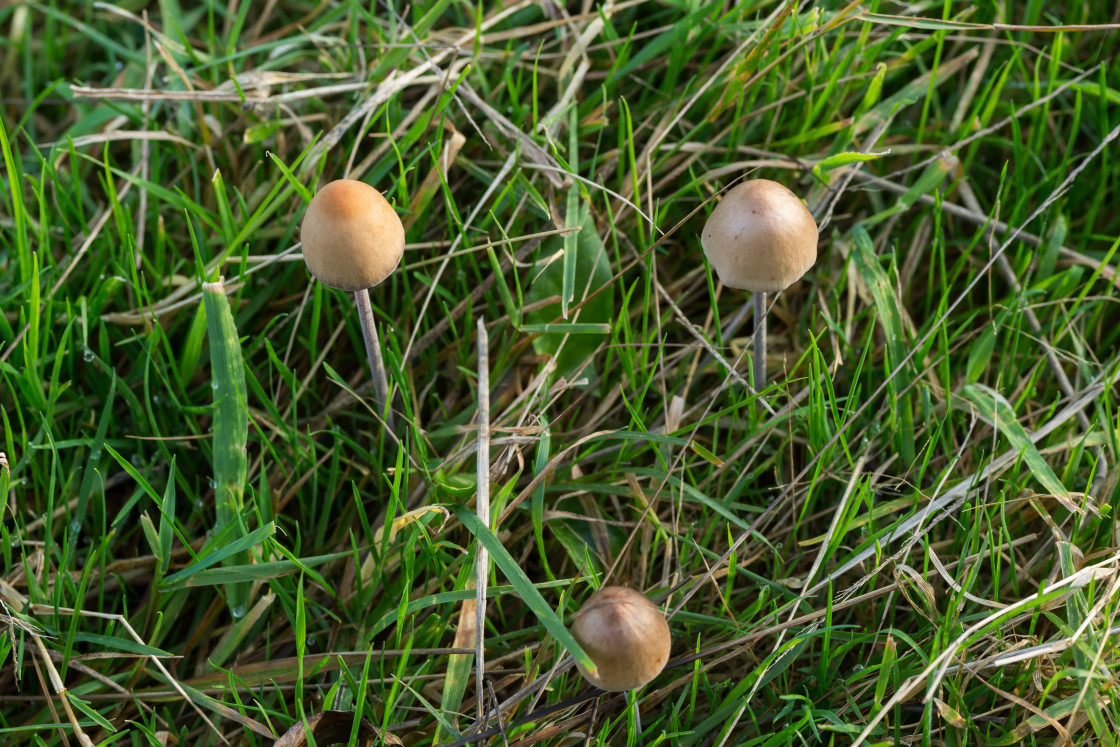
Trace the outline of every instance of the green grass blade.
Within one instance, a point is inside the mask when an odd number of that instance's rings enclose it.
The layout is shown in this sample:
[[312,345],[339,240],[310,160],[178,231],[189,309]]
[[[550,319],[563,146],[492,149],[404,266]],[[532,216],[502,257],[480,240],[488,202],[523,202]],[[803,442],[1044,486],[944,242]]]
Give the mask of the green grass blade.
[[165,578],[160,587],[164,590],[176,589],[186,585],[191,578],[202,570],[227,559],[246,552],[252,547],[275,534],[276,528],[272,522],[213,552],[185,569]]
[[1013,447],[1022,453],[1023,459],[1031,473],[1046,490],[1072,511],[1080,513],[1080,508],[1074,503],[1068,490],[1062,483],[1032,441],[1016,416],[1010,403],[999,392],[981,384],[971,384],[961,388],[959,395],[973,405],[981,418],[1004,435]]
[[77,643],[86,643],[99,647],[112,649],[142,656],[174,657],[172,653],[153,647],[144,645],[131,640],[104,635],[84,633],[78,633],[73,636],[73,641]]
[[477,540],[486,547],[498,568],[503,572],[526,604],[533,612],[541,623],[568,651],[577,660],[594,676],[598,671],[595,664],[579,645],[552,608],[525,574],[521,567],[489,529],[480,522],[476,514],[465,506],[457,505],[451,509],[459,519]]
[[[216,528],[220,531],[228,525],[239,522],[247,473],[247,439],[248,433],[247,392],[241,347],[223,283],[220,278],[216,283],[203,283],[203,293],[210,344],[212,385],[215,406],[213,424],[213,462],[216,517]],[[239,618],[248,604],[249,586],[238,582],[227,587],[227,600],[233,614]],[[245,565],[252,561],[247,550],[231,557],[231,565]]]
[[[908,343],[903,324],[902,309],[897,295],[886,273],[881,267],[870,237],[863,227],[857,225],[853,230],[852,256],[858,272],[871,293],[880,323],[883,327],[886,343],[886,365],[891,371],[902,362],[908,353]],[[915,446],[913,412],[910,394],[906,392],[910,382],[909,371],[904,368],[891,383],[891,388],[896,394],[893,399],[894,416],[898,423],[896,443],[904,464],[908,465],[914,462]]]

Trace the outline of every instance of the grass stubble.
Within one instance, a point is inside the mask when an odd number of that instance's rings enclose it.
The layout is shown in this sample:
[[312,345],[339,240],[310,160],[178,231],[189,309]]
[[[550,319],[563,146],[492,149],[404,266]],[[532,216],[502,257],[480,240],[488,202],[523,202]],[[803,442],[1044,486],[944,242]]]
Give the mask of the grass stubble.
[[[39,744],[267,744],[325,711],[353,711],[348,734],[391,744],[1115,744],[1120,533],[1116,530],[1119,216],[1111,209],[1118,108],[1115,20],[1103,3],[895,3],[653,2],[374,5],[278,0],[270,3],[121,5],[17,3],[0,7],[0,138],[5,196],[0,213],[0,739]],[[719,193],[743,175],[777,179],[805,198],[821,229],[818,264],[772,303],[768,387],[751,388],[751,312],[705,265],[697,234]],[[296,229],[316,186],[345,175],[378,186],[403,218],[408,240],[401,270],[373,292],[398,429],[386,431],[372,406],[359,322],[346,300],[307,280]],[[646,590],[669,613],[675,648],[665,672],[633,698],[590,690],[575,671],[564,621],[605,582]]]

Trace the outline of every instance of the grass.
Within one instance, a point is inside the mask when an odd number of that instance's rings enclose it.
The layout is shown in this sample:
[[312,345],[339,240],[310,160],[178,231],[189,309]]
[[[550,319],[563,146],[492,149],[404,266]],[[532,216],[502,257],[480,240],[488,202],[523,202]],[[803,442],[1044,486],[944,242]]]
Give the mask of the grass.
[[[0,741],[35,744],[266,744],[306,722],[318,739],[424,745],[1119,744],[1120,538],[1113,517],[1120,468],[1116,379],[1120,364],[1116,134],[1120,121],[1116,21],[1104,3],[829,2],[801,9],[779,2],[452,3],[166,3],[9,3],[0,7],[0,452]],[[822,229],[818,265],[771,309],[768,389],[751,392],[748,297],[719,285],[701,257],[698,234],[720,191],[745,174],[782,181],[804,197]],[[409,242],[401,268],[373,294],[399,427],[388,431],[373,409],[359,321],[348,296],[312,282],[297,254],[301,213],[317,186],[348,174],[378,187],[402,215]],[[564,624],[601,583],[634,585],[665,605],[675,641],[669,667],[630,704],[622,694],[595,697],[571,665]],[[479,428],[479,382],[489,380],[489,428]]]

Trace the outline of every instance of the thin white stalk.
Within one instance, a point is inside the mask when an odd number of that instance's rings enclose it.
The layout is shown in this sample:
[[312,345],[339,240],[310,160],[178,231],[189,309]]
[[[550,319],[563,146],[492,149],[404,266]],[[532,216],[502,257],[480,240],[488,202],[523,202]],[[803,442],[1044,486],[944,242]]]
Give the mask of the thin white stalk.
[[757,392],[762,392],[766,385],[766,364],[765,360],[766,354],[766,294],[762,292],[753,292],[753,298],[755,322],[754,345],[754,387]]
[[642,737],[642,728],[637,694],[637,690],[631,690],[626,693],[629,705],[633,712],[634,726],[634,732],[635,740],[632,744],[639,744]]
[[353,292],[361,323],[368,361],[370,366],[374,389],[374,397],[379,415],[384,415],[386,424],[392,431],[394,427],[394,418],[391,407],[387,407],[389,388],[374,318],[368,289]]
[[[488,349],[488,337],[484,319],[480,317],[477,325],[478,371],[478,425],[476,513],[481,523],[489,529],[490,523],[490,487],[489,482],[490,460],[490,432],[489,411],[490,407]],[[488,551],[479,541],[476,545],[476,681],[478,730],[484,730],[487,722],[484,695],[484,679],[485,667],[484,654],[486,599],[489,565]]]

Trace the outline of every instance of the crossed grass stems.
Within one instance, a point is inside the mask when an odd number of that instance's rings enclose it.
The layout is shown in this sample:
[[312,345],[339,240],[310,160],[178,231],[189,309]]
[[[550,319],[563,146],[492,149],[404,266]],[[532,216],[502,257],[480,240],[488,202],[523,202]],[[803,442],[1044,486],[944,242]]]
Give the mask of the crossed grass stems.
[[[1011,451],[994,461],[974,480],[965,480],[933,502],[917,518],[913,534],[910,526],[900,527],[887,538],[887,543],[905,536],[909,538],[902,549],[890,557],[860,581],[840,594],[841,601],[832,610],[844,609],[896,591],[905,591],[906,581],[901,577],[891,584],[866,594],[854,596],[855,591],[890,563],[901,563],[925,532],[961,505],[970,493],[970,486],[981,483],[1014,461],[1017,452]],[[978,664],[949,665],[949,661],[969,643],[972,634],[985,628],[991,619],[1002,617],[1007,612],[1002,609],[989,618],[971,627],[940,657],[921,674],[910,678],[896,691],[888,705],[867,726],[855,743],[861,743],[890,708],[908,697],[935,672],[934,682],[927,684],[926,702],[936,690],[936,682],[951,672],[963,668],[975,671],[981,668],[995,668],[1036,656],[1050,655],[1073,645],[1087,626],[1090,616],[1075,635],[1062,640],[992,657]],[[512,726],[528,723],[598,698],[600,693],[593,691],[562,702],[538,708],[539,696],[553,677],[570,669],[575,661],[570,656],[558,661],[548,672],[500,704],[492,693],[493,707],[486,707],[484,687],[476,687],[478,719],[471,734],[453,744],[466,745],[497,735],[506,736],[500,713],[520,704],[528,696],[536,694],[529,713]],[[1117,126],[1066,178],[1062,183],[1006,240],[992,255],[987,264],[944,312],[927,334],[913,345],[910,354],[900,362],[877,389],[838,431],[819,453],[824,454],[878,397],[915,354],[994,265],[1006,266],[1003,254],[1020,232],[1062,195],[1084,169],[1120,132]],[[867,552],[829,574],[828,578],[790,604],[790,615],[786,622],[669,662],[665,669],[683,666],[729,649],[735,649],[732,653],[708,662],[701,669],[706,670],[753,647],[754,643],[770,635],[779,634],[774,647],[776,653],[787,629],[810,624],[813,628],[826,612],[820,611],[798,617],[793,616],[798,604],[826,586],[836,577],[866,559]],[[714,577],[751,534],[763,530],[768,519],[785,500],[792,499],[794,489],[816,465],[819,454],[790,482],[780,496],[757,517],[751,528],[740,534],[720,560],[701,576],[683,580],[658,599],[663,602],[679,592],[684,596],[669,614],[670,618],[683,608],[694,593]],[[476,507],[481,521],[489,522],[489,407],[485,416],[480,408],[476,449],[478,490]],[[476,558],[476,683],[485,682],[484,644],[484,623],[488,559],[481,545]],[[1093,580],[1112,580],[1115,586],[1120,553],[1111,558],[1060,580],[1050,590],[1066,586],[1077,588]],[[1101,383],[1094,381],[1076,402],[1067,407],[1032,436],[1038,440],[1073,416],[1087,424],[1084,410],[1102,390]],[[735,374],[746,349],[730,365],[698,334],[701,345],[726,368],[728,377],[697,420],[691,439],[725,386],[738,378]],[[666,477],[650,499],[602,583],[606,584],[636,536],[638,529],[654,505],[667,482]],[[478,326],[479,385],[488,387],[488,341],[484,319],[479,318]],[[836,511],[836,519],[843,513],[866,458],[861,456],[853,473],[846,492]],[[655,691],[645,700],[656,702],[691,680],[693,675],[689,673],[666,688]],[[646,255],[671,236],[691,217],[692,213],[635,258],[631,265],[640,264]],[[596,708],[564,721],[562,727],[567,731],[595,718]],[[981,557],[977,555],[948,565],[935,562],[946,583],[960,589],[947,573],[950,568]],[[1074,394],[1062,371],[1058,377],[1065,395],[1072,399]],[[505,509],[508,514],[536,485],[532,484]],[[811,581],[820,564],[827,542],[825,542],[805,584]],[[544,739],[553,733],[560,733],[559,726],[541,731],[533,740]],[[1039,592],[1016,603],[1013,607],[1024,607],[1043,593]],[[1053,350],[1049,348],[1048,364],[1060,372]],[[825,204],[817,208],[831,211],[840,190]],[[1101,482],[1107,475],[1107,467],[1102,463],[1096,479]],[[796,399],[775,415],[785,416],[795,403]],[[489,396],[480,391],[480,407],[489,401]],[[685,453],[682,448],[676,455],[674,467],[678,465]],[[615,707],[621,704],[622,696],[615,696],[609,703]],[[1120,633],[1120,625],[1107,630],[1106,636]],[[498,720],[498,726],[486,728],[491,719]],[[1098,608],[1111,597],[1111,593],[1103,596]],[[1009,546],[1035,538],[1031,537],[1014,541]],[[885,130],[885,125],[875,133],[874,140]],[[659,288],[665,299],[673,303],[663,289]],[[1104,459],[1098,448],[1098,460]],[[735,720],[743,713],[740,708]]]
[[[699,653],[670,662],[668,668],[685,665],[699,659],[704,659],[712,655],[731,651],[718,659],[704,664],[702,668],[706,670],[727,659],[739,655],[757,640],[804,625],[812,624],[823,615],[823,610],[782,622],[739,639],[706,649]],[[1087,427],[1087,420],[1084,410],[1091,398],[1101,391],[1100,384],[1095,382],[1077,396],[1068,385],[1068,381],[1062,382],[1064,376],[1053,357],[1052,347],[1047,346],[1048,362],[1058,379],[1069,404],[1067,408],[1058,413],[1044,428],[1037,431],[1034,435],[1040,438],[1055,429],[1071,417],[1076,417]],[[989,666],[993,668],[1010,664],[1028,657],[1046,655],[1060,651],[1063,645],[1070,645],[1074,640],[1073,636],[1060,641],[1028,648],[1018,652],[997,655],[989,660],[974,663],[969,667]],[[793,505],[800,495],[801,483],[812,464],[806,466],[800,475],[790,482],[779,498],[755,521],[752,530],[761,533],[765,531],[773,520],[778,505]],[[704,575],[683,581],[676,587],[666,594],[663,599],[668,598],[672,594],[683,592],[687,595],[673,611],[679,610],[687,602],[687,598],[705,583],[713,581],[715,575],[719,570],[720,566],[726,564],[731,551],[737,548],[742,549],[740,542],[744,542],[748,534],[744,533],[723,559]],[[903,589],[904,581],[900,579],[891,584],[867,594],[851,597],[837,604],[834,609],[849,607],[860,603],[872,598]],[[965,208],[948,204],[944,206],[947,212],[957,212],[960,216],[975,222],[983,222],[988,218],[972,205]],[[692,678],[691,673],[668,685],[650,694],[646,700],[653,700],[663,698],[673,691],[680,688]],[[966,488],[963,495],[957,493],[961,500],[968,495],[968,486],[974,484],[981,484],[996,472],[995,467],[990,467],[983,472],[961,482]],[[998,266],[1000,271],[1004,273],[1004,264],[1003,251],[1012,239],[1008,239],[1008,244],[1004,244],[995,255],[982,272],[978,273],[977,280],[987,275],[994,263]],[[531,717],[538,717],[561,710],[565,707],[570,707],[574,703],[560,703],[541,709],[533,709],[532,713],[521,720],[527,720]],[[876,393],[868,401],[860,410],[861,413],[870,403],[874,399],[883,392],[885,387],[898,371],[908,364],[908,358],[898,365]],[[892,184],[889,179],[881,179],[864,175],[856,169],[852,172],[855,179],[867,180],[890,189]],[[502,709],[507,709],[518,704],[531,693],[526,692],[516,694],[502,703]],[[1035,101],[1020,110],[1017,114],[1040,104],[1045,100],[1057,95],[1073,82],[1073,80],[1054,91],[1046,97]],[[967,294],[969,289],[965,289],[960,295],[955,303],[945,312],[945,316],[932,326],[934,330],[942,325],[950,312]],[[701,340],[697,345],[707,350],[708,354],[712,356],[723,365],[722,358],[717,350]],[[1005,224],[1001,225],[998,221],[993,223],[989,229],[990,233],[1008,233],[1011,229]],[[70,268],[79,260],[82,253],[100,229],[96,228],[91,233],[87,241],[83,245],[83,249],[72,260]],[[482,448],[479,452],[479,484],[481,489],[482,482],[486,479],[488,485],[489,471],[483,471],[481,466],[482,454]],[[951,512],[954,504],[942,504],[937,506],[938,515],[943,517]],[[493,730],[489,730],[485,732],[477,732],[462,743],[477,741],[487,734],[498,733]],[[1024,240],[1024,235],[1021,231],[1023,226],[1027,225],[1046,205],[1044,205],[1027,221],[1014,230],[1020,240]],[[1071,175],[1046,203],[1049,204],[1067,186],[1075,174]],[[951,569],[961,563],[975,561],[981,556],[978,554],[947,565]],[[798,401],[808,390],[803,390],[787,407],[782,409],[777,415],[787,414],[793,403]],[[529,686],[539,693],[543,692],[543,685],[547,680],[543,678]],[[1009,548],[1033,539],[1033,537],[1024,537],[1017,539],[1005,546]],[[651,246],[631,263],[630,267],[638,265],[653,247]],[[653,506],[665,485],[663,481],[649,503],[649,506]],[[796,609],[796,603],[810,597],[808,593],[791,603],[791,612]],[[552,676],[561,671],[566,664],[562,663],[547,676]],[[263,263],[250,269],[249,273],[266,267],[268,263]],[[1097,478],[1102,481],[1107,471],[1103,467],[1098,473]],[[500,717],[501,710],[487,714],[487,718]],[[100,225],[104,225],[104,219],[108,217],[110,213],[107,209],[102,215]],[[1038,243],[1037,237],[1026,236],[1028,243]],[[835,204],[841,190],[837,190],[829,207]],[[934,517],[930,516],[930,523],[922,528],[927,531],[931,528]],[[882,570],[888,562],[884,560],[875,571]],[[738,360],[728,368],[732,370],[738,369]],[[684,454],[683,448],[677,455],[677,464]],[[1106,634],[1113,635],[1117,633],[1117,628],[1112,628]],[[627,542],[627,548],[635,536],[632,532]],[[576,718],[588,718],[591,714],[586,712]],[[684,322],[684,315],[678,308],[673,311],[680,315]],[[4,351],[3,358],[13,349],[13,345]],[[657,291],[667,297],[664,289],[659,286]],[[1093,152],[1094,157],[1105,143],[1104,142]],[[65,275],[56,283],[56,288],[65,280]],[[344,394],[340,395],[340,399],[350,399],[350,395]],[[1115,130],[1105,141],[1111,140],[1116,135]],[[125,183],[122,193],[129,188],[130,183]],[[1078,171],[1092,158],[1084,160]],[[948,669],[940,673],[942,676],[952,670]],[[478,441],[483,442],[482,433],[480,432]],[[929,202],[932,198],[925,197],[922,201]],[[1115,559],[1109,559],[1106,563],[1114,563]],[[636,523],[640,524],[645,517],[644,513],[642,518]],[[48,669],[52,668],[48,658],[47,663]],[[423,349],[424,345],[417,345],[417,349]],[[848,422],[854,422],[858,419],[854,417]],[[484,593],[480,593],[480,598],[485,599]],[[189,287],[183,295],[189,295]],[[915,349],[921,348],[921,344],[915,345]],[[479,670],[483,669],[479,658]],[[701,422],[704,418],[698,418],[696,422]],[[481,654],[481,640],[478,647]],[[909,168],[919,168],[920,164]],[[829,578],[839,574],[834,572]],[[776,616],[776,612],[771,613],[771,617]],[[37,611],[47,613],[46,609]],[[78,610],[78,614],[86,614]],[[979,132],[974,137],[980,137]],[[840,501],[842,506],[846,501]],[[485,435],[489,435],[488,428]],[[1005,459],[1002,464],[1006,466]],[[95,615],[100,613],[87,613]],[[1002,124],[1007,124],[1005,119]],[[690,326],[689,331],[694,331]],[[835,438],[840,438],[838,433]],[[649,508],[645,511],[648,515]],[[954,149],[962,145],[958,144]],[[50,612],[55,611],[51,607]]]
[[[700,576],[683,580],[657,598],[659,603],[681,592],[682,598],[667,615],[670,619],[686,605],[690,598],[719,572],[752,534],[762,535],[779,507],[794,499],[797,487],[816,466],[822,454],[838,441],[867,408],[885,392],[890,383],[908,364],[925,343],[947,320],[953,311],[1000,260],[1022,231],[1065,193],[1079,175],[1120,132],[1118,125],[1066,177],[1062,182],[995,251],[984,266],[946,309],[926,334],[912,345],[910,353],[897,365],[878,387],[837,431],[814,458],[810,460],[782,491],[780,495],[761,512],[750,528],[740,533],[722,557]],[[867,594],[851,597],[864,584],[892,563],[900,563],[928,531],[962,504],[975,486],[984,484],[999,471],[1010,466],[1019,455],[1014,449],[994,460],[980,473],[961,481],[955,488],[936,498],[916,517],[891,533],[883,545],[906,536],[907,541],[902,549],[887,558],[858,582],[840,594],[841,598],[850,597],[838,604],[846,608],[898,590],[903,590],[903,579]],[[910,678],[895,692],[887,706],[879,711],[853,743],[853,747],[858,747],[890,709],[911,695],[924,682],[928,682],[923,702],[931,700],[941,678],[958,669],[994,668],[1036,657],[1046,656],[1072,646],[1087,627],[1092,615],[1087,616],[1078,633],[1063,640],[1033,647],[1016,653],[992,657],[978,665],[950,665],[949,661],[967,645],[973,633],[985,628],[990,620],[1002,617],[1006,611],[1000,610],[966,631],[936,661],[939,667],[929,666],[920,674]],[[728,649],[737,649],[731,654],[710,662],[701,668],[708,669],[750,649],[756,641],[775,633],[779,634],[773,650],[777,652],[786,629],[815,622],[826,614],[823,610],[793,619],[798,605],[871,556],[874,549],[870,548],[829,574],[827,578],[790,603],[790,618],[787,622],[670,662],[666,666],[666,670],[691,663]],[[1062,371],[1058,378],[1070,404],[1030,437],[1038,441],[1074,416],[1087,425],[1084,411],[1103,390],[1104,373],[1099,374],[1077,398]],[[1061,579],[1055,586],[1077,588],[1093,580],[1111,580],[1110,588],[1097,605],[1097,610],[1120,589],[1120,552],[1104,561]],[[533,693],[542,693],[552,677],[571,668],[575,661],[568,655],[549,671],[479,718],[476,724],[480,727],[516,705]],[[649,500],[604,580],[605,584],[637,535],[638,530],[669,480],[665,477]],[[745,348],[732,365],[725,365],[728,377],[708,401],[689,438],[694,438],[701,424],[724,388],[729,385],[745,353]],[[517,723],[526,723],[591,699],[597,692],[537,711],[535,698],[530,713]],[[839,518],[847,504],[865,459],[862,455],[853,473],[846,494],[836,509],[835,518]],[[504,729],[496,727],[488,730],[481,729],[454,745],[470,744],[500,733],[504,736]],[[687,674],[668,687],[657,691],[648,698],[655,702],[691,681],[693,674]],[[638,262],[680,228],[691,217],[691,213],[633,261]],[[1097,459],[1101,466],[1093,486],[1100,486],[1108,476],[1102,448],[1097,448]],[[936,563],[942,576],[951,586],[959,588],[944,570],[962,564],[963,560],[947,566]],[[810,582],[829,543],[823,541],[820,553],[805,584]],[[1023,606],[1042,595],[1042,591],[1018,601],[1013,607]],[[1051,354],[1046,358],[1050,368],[1062,370],[1048,345]],[[479,484],[489,483],[489,470],[478,473]],[[675,455],[674,468],[679,465],[685,454],[683,447]],[[830,210],[842,189],[831,195],[826,208]],[[1106,637],[1120,634],[1120,625],[1107,630]],[[786,415],[796,402],[795,398],[777,415]],[[569,729],[577,725],[572,718],[564,723]],[[711,354],[719,360],[719,353],[707,345]],[[585,719],[590,720],[594,715],[588,712]],[[929,674],[936,674],[932,681],[928,681]],[[1028,609],[1020,618],[1032,614]],[[886,129],[884,124],[875,137]],[[516,506],[516,500],[506,511]]]
[[[569,669],[573,663],[570,657],[559,662],[548,673],[500,703],[487,707],[482,705],[483,689],[478,687],[479,704],[477,713],[484,714],[478,721],[475,730],[455,744],[462,745],[469,744],[504,733],[505,728],[510,728],[558,713],[598,697],[599,693],[593,691],[569,700],[537,708],[540,695],[551,678]],[[702,672],[743,654],[759,641],[773,635],[780,636],[786,631],[803,626],[815,624],[826,612],[819,611],[786,620],[728,642],[707,648],[697,653],[671,660],[666,666],[667,670],[709,659],[701,667]],[[778,508],[797,499],[798,486],[815,464],[813,459],[787,486],[780,496],[757,517],[750,531],[741,534],[721,559],[703,575],[683,580],[673,588],[660,596],[659,601],[667,600],[677,593],[683,593],[683,598],[669,614],[670,617],[684,607],[691,595],[705,584],[711,581],[733,552],[739,549],[750,533],[756,532],[762,535]],[[991,233],[1001,232],[1012,234],[993,254],[989,262],[932,327],[928,336],[941,326],[955,307],[966,297],[971,288],[983,278],[994,265],[1004,269],[1003,253],[1013,240],[1023,238],[1023,229],[1057,199],[1100,151],[1120,133],[1117,127],[1097,147],[1063,182],[1025,222],[1013,230],[1005,224],[997,222],[988,228]],[[981,669],[992,669],[1022,661],[1028,658],[1052,655],[1076,643],[1077,636],[1071,636],[1060,640],[1011,652],[1005,652],[970,664],[947,667],[938,672],[938,676],[944,676],[962,667],[975,671]],[[1076,398],[1063,374],[1058,375],[1062,388],[1070,404],[1043,428],[1032,435],[1039,440],[1072,417],[1085,421],[1084,410],[1103,388],[1099,382],[1093,383]],[[841,595],[849,597],[833,605],[833,610],[844,609],[905,589],[905,580],[900,578],[892,583],[868,593],[851,596],[866,580],[885,568],[889,562],[897,562],[912,549],[912,541],[903,550],[887,559],[861,582],[854,585]],[[1014,458],[1014,453],[1009,453],[993,462],[983,473],[961,481],[964,490],[954,491],[956,500],[952,505],[943,503],[936,506],[938,514],[931,517],[922,529],[927,532],[938,519],[942,518],[959,505],[969,493],[969,485],[980,484],[992,477],[997,467],[1006,468]],[[734,362],[729,364],[689,323],[689,330],[699,337],[696,346],[702,348],[728,371],[729,377],[710,400],[704,412],[695,422],[700,423],[722,390],[737,378],[735,374],[746,352],[745,347]],[[514,724],[492,727],[484,726],[492,720],[501,718],[500,714],[520,704],[526,697],[536,694],[530,713],[521,718]],[[642,703],[655,704],[691,681],[693,675],[689,673],[646,696]],[[691,214],[637,256],[611,280],[642,264],[650,252],[680,229]],[[909,357],[899,363],[875,393],[871,395],[844,427],[858,421],[858,415],[873,403],[898,372],[910,362]],[[483,460],[483,450],[478,450],[479,465],[478,478],[480,491],[488,489],[490,473],[487,459]],[[587,710],[563,721],[562,728],[568,730],[576,728],[593,717],[593,711]],[[1109,577],[1115,576],[1115,566],[1120,560],[1120,555],[1099,564],[1092,572]],[[794,397],[789,404],[774,413],[773,423],[788,415],[790,411],[808,393],[807,388]],[[654,505],[666,483],[663,481],[647,503],[647,509],[634,525],[639,526]],[[359,387],[355,392],[341,395],[333,405],[340,408],[345,407],[345,400],[361,394],[363,388]],[[478,673],[484,671],[481,635],[475,653]],[[896,693],[895,698],[900,699],[913,691],[919,677],[914,679]],[[44,655],[44,663],[51,675],[50,680],[57,684],[57,673],[49,657]],[[980,558],[980,553],[942,567],[951,570],[962,563],[970,563]],[[621,697],[616,697],[603,704],[603,711],[607,712],[621,705]],[[560,733],[561,727],[548,727],[537,735],[541,739]],[[489,436],[489,429],[485,423],[480,423],[479,443],[485,443]],[[832,206],[840,196],[833,192],[827,204],[817,206],[814,213]],[[81,615],[105,617],[102,613],[69,610],[60,610],[63,614],[71,613]],[[61,697],[69,719],[77,726],[71,707],[66,698]],[[791,616],[796,609],[796,604],[811,597],[811,591],[790,603]],[[619,555],[620,559],[636,536],[636,528],[631,533]],[[1057,371],[1061,371],[1052,355],[1052,349],[1047,347],[1049,365]],[[1009,544],[1007,548],[1034,540],[1034,536],[1020,538]],[[728,332],[744,320],[741,314],[730,320]],[[1085,580],[1081,575],[1065,579],[1071,587]],[[485,324],[479,319],[480,343],[485,344]],[[412,353],[417,354],[427,347],[428,340],[421,340]],[[547,470],[521,495],[525,496],[551,470]],[[270,262],[263,262],[247,270],[251,273],[264,268]],[[980,219],[981,215],[957,210],[967,218]],[[827,581],[850,567],[850,564],[828,575]],[[186,698],[205,720],[210,723],[192,699]],[[1097,475],[1097,481],[1103,481],[1107,471],[1102,468]],[[1105,635],[1120,634],[1120,627],[1112,627]],[[668,301],[672,301],[663,288],[658,287],[658,292]],[[676,462],[678,465],[685,453],[683,449],[677,452]],[[485,584],[479,586],[481,600],[485,598]],[[125,620],[119,616],[111,616],[129,629]],[[921,348],[924,340],[919,340],[913,347],[915,351]],[[674,311],[687,323],[687,318],[674,306]],[[535,246],[535,239],[522,248],[528,250]],[[1037,238],[1028,234],[1028,243],[1037,243]],[[485,355],[480,347],[480,363],[485,364]],[[560,462],[559,458],[553,460],[549,467],[555,468]],[[833,443],[843,435],[843,429],[833,437]],[[151,657],[158,668],[164,669],[156,657]],[[76,731],[80,741],[84,736],[79,727]],[[927,367],[927,371],[933,368],[937,361],[931,361]],[[544,377],[538,377],[538,386],[543,385]],[[226,287],[236,289],[236,280]],[[842,501],[837,511],[842,511],[846,501]],[[38,637],[33,633],[38,647],[42,647]],[[169,680],[178,688],[176,681],[168,675]],[[774,617],[780,614],[780,610],[768,615]],[[61,694],[62,688],[54,687],[56,693]],[[717,658],[708,659],[715,654],[723,654]],[[459,307],[455,311],[461,314],[464,308]],[[44,607],[42,612],[55,611]],[[813,591],[821,589],[822,581]],[[853,483],[859,470],[852,475]],[[506,509],[511,511],[516,501]],[[483,608],[480,604],[478,608],[480,616]],[[890,180],[874,179],[880,183]],[[1030,106],[1041,103],[1036,100]],[[589,302],[589,296],[581,304]],[[558,457],[564,457],[566,449]],[[614,572],[613,567],[606,578]]]

